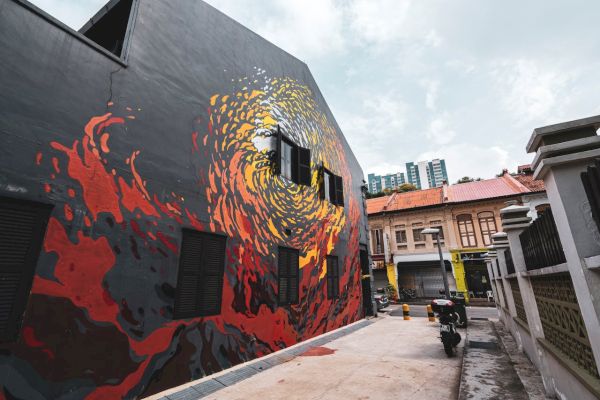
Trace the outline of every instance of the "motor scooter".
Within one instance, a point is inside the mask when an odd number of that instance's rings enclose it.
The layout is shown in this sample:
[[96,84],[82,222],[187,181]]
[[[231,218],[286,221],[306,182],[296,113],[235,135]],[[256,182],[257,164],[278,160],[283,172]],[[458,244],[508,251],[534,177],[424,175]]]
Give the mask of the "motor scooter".
[[440,299],[434,299],[432,302],[432,308],[434,312],[438,314],[440,325],[440,338],[443,344],[446,353],[448,357],[452,357],[455,353],[455,347],[461,342],[461,336],[456,330],[456,324],[459,319],[459,317],[454,308],[455,304],[452,300]]

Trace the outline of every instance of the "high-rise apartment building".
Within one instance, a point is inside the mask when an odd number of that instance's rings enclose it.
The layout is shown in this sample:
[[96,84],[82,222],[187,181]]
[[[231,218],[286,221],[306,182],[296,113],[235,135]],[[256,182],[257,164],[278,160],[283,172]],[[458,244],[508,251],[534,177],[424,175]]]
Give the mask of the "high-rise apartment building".
[[385,189],[389,189],[394,190],[398,188],[402,184],[406,183],[405,173],[399,172],[393,174],[382,175],[368,174],[368,185],[370,193],[377,193],[381,192]]
[[404,183],[409,183],[414,185],[419,189],[424,189],[441,186],[445,181],[448,182],[448,177],[445,164],[445,160],[441,159],[434,159],[429,161],[412,162],[406,163],[406,173],[400,172],[393,174],[382,175],[368,174],[368,187],[370,193],[378,193],[388,189],[394,190]]
[[448,182],[448,177],[444,159],[434,159],[430,161],[410,162],[406,164],[407,176],[408,182],[414,185],[419,189],[424,189],[441,186],[445,181]]

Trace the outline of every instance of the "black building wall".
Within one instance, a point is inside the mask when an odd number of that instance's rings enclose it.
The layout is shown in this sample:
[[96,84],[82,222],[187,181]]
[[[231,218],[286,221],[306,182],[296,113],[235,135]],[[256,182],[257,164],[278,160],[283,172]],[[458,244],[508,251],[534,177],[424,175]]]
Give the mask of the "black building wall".
[[[9,398],[128,398],[151,394],[263,355],[362,318],[359,243],[366,243],[366,221],[360,188],[363,174],[306,65],[206,4],[193,0],[164,1],[134,0],[122,57],[117,57],[21,0],[0,0],[0,205],[11,208],[9,198],[52,206],[33,277],[21,277],[28,292],[16,336],[0,343],[0,393]],[[220,314],[204,317],[174,318],[183,228],[227,236]],[[311,151],[311,185],[298,185],[276,174],[276,126],[294,143]],[[279,247],[298,249],[300,269],[298,305],[280,305],[278,301]],[[344,206],[332,204],[319,193],[324,168],[343,178]],[[338,256],[340,269],[339,298],[327,299],[326,255]]]

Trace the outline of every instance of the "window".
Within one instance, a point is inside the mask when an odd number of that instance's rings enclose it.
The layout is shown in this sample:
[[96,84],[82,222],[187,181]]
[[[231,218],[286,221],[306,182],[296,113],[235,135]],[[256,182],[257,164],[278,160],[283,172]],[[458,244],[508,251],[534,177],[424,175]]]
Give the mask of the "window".
[[277,153],[279,158],[277,166],[277,172],[282,176],[297,184],[311,186],[311,159],[310,150],[297,146],[289,139],[283,136],[278,126],[277,141]]
[[321,199],[325,199],[335,205],[343,206],[344,204],[343,179],[339,176],[335,175],[328,170],[322,166],[321,178],[322,176],[320,187],[320,195]]
[[423,228],[415,228],[417,229],[413,229],[413,238],[414,242],[421,242],[425,241],[425,237],[421,232],[425,229]]
[[383,253],[383,238],[382,233],[383,233],[381,229],[373,229],[371,232],[372,249],[374,254],[379,254]]
[[461,242],[463,247],[476,247],[477,243],[472,218],[470,214],[463,214],[456,217],[458,225]]
[[16,340],[19,331],[23,314],[25,310],[39,254],[45,233],[50,212],[51,206],[19,200],[0,198],[0,342]]
[[403,244],[407,242],[406,230],[396,230],[395,233],[396,244]]
[[339,298],[339,273],[338,256],[327,256],[327,299],[335,299]]
[[282,141],[281,162],[281,169],[280,174],[288,179],[293,180],[292,169],[293,160],[292,153],[294,149],[293,145],[286,141]]
[[133,0],[123,0],[116,2],[111,2],[104,7],[86,24],[78,31],[97,44],[119,57],[122,57],[125,51],[129,22],[132,17]]
[[439,225],[435,226],[431,226],[431,228],[434,228],[439,230],[439,236],[440,242],[444,242],[444,233],[443,226]]
[[478,216],[484,245],[488,246],[492,244],[491,235],[497,232],[495,220],[493,212],[482,212],[478,214]]
[[299,254],[298,250],[283,247],[279,247],[278,270],[278,299],[279,305],[286,305],[297,304],[299,299]]
[[220,313],[221,305],[225,256],[226,236],[185,229],[182,232],[182,240],[179,264],[177,288],[176,287],[174,317],[175,319],[188,318],[202,316],[216,315]]

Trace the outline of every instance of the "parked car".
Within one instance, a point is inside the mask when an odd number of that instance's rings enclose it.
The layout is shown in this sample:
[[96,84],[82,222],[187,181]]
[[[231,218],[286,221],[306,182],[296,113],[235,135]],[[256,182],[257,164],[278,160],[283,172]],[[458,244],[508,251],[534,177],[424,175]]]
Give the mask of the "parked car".
[[389,306],[390,303],[388,298],[386,294],[384,293],[374,293],[374,298],[376,302],[377,310],[379,311]]

